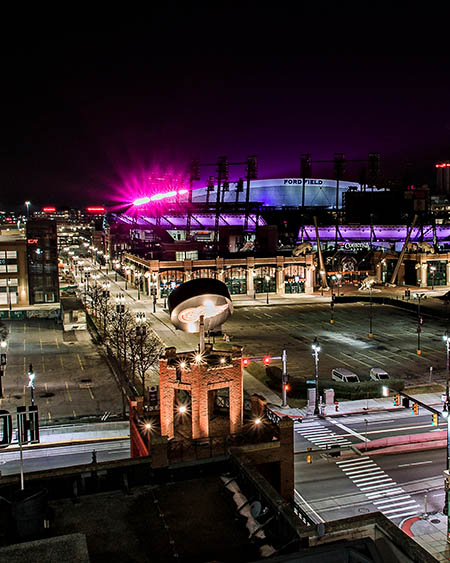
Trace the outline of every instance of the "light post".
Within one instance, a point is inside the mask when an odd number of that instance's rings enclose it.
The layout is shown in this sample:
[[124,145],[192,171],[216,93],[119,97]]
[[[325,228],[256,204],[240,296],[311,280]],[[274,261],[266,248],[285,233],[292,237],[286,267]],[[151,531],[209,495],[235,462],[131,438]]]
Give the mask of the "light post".
[[324,286],[324,277],[326,273],[325,270],[321,270],[319,271],[321,278],[321,296],[323,296]]
[[131,272],[131,270],[130,268],[126,268],[125,271],[125,290],[127,290],[128,282],[128,276]]
[[2,379],[4,375],[5,370],[7,361],[7,357],[6,352],[7,342],[3,340],[2,340],[0,344],[0,349],[1,347],[0,354],[0,399],[3,398],[3,388]]
[[340,288],[340,282],[342,278],[342,274],[338,273],[337,275],[336,273],[337,283],[337,292],[339,296]]
[[430,269],[431,273],[432,285],[431,289],[432,291],[434,290],[434,286],[435,276],[436,268],[435,266],[431,266]]
[[318,373],[319,357],[319,353],[321,349],[316,336],[315,336],[312,346],[312,350],[313,350],[312,354],[314,358],[315,378],[315,400],[314,415],[319,415],[319,382]]
[[104,259],[105,257],[105,260],[106,270],[108,274],[110,270],[110,256],[109,254],[105,254]]
[[140,300],[140,293],[141,281],[142,273],[140,272],[136,272],[135,274],[135,278],[137,278],[137,282],[134,283],[136,283],[138,292],[137,299]]
[[419,293],[417,294],[418,300],[418,316],[417,337],[417,355],[421,355],[421,342],[420,337],[422,328],[421,327],[423,320],[421,316],[420,311],[421,299],[424,295],[423,293]]
[[28,201],[25,201],[26,210],[27,216],[28,219],[29,215],[29,210],[31,202],[27,200]]
[[146,284],[147,296],[151,295],[150,294],[150,290],[151,286],[152,285],[150,281],[151,273],[147,271],[148,272],[145,272],[144,276],[146,280]]
[[29,366],[28,375],[29,380],[28,385],[29,389],[30,387],[31,395],[31,405],[34,406],[34,392],[35,386],[34,381],[36,376],[33,370],[32,364],[30,362]]
[[330,324],[334,324],[334,302],[335,298],[333,289],[334,285],[334,280],[335,282],[336,276],[334,275],[332,276],[331,277],[331,291],[330,310]]
[[[450,469],[450,424],[449,409],[450,405],[449,388],[450,355],[450,337],[447,332],[443,336],[443,340],[446,345],[446,389],[445,402],[443,408],[442,414],[447,420],[447,448],[446,465],[447,473]],[[448,510],[449,494],[448,487],[445,487],[445,500],[443,512],[448,515]]]
[[116,304],[116,313],[119,314],[123,314],[125,311],[125,297],[123,293],[118,293],[115,298]]
[[266,287],[266,304],[269,304],[269,284],[270,278],[267,274],[265,277]]
[[120,268],[120,264],[119,261],[116,260],[114,263],[115,277],[115,282],[117,282],[117,277],[118,269]]
[[372,286],[370,286],[369,289],[370,300],[369,317],[369,338],[373,338],[373,310],[372,291]]

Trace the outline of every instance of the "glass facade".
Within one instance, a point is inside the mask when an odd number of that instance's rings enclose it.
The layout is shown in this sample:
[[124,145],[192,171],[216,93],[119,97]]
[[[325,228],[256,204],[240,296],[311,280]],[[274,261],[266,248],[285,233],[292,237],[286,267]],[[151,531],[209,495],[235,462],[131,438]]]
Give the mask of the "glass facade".
[[59,302],[58,260],[57,255],[57,232],[56,222],[48,220],[32,220],[27,223],[26,229],[27,235],[27,249],[28,277],[30,304],[47,303]]
[[446,275],[446,262],[442,261],[427,261],[427,285],[432,287],[437,286],[444,286],[447,284]]
[[284,268],[285,282],[285,293],[290,294],[303,293],[305,290],[305,270],[304,266],[300,265],[292,264]]
[[263,266],[261,267],[254,267],[254,293],[272,293],[276,292],[276,266]]
[[161,297],[167,297],[173,290],[184,282],[184,272],[181,270],[172,269],[168,270],[160,270],[160,287]]
[[233,267],[229,268],[226,268],[224,272],[224,279],[229,291],[231,295],[246,294],[247,292],[247,269],[238,267]]

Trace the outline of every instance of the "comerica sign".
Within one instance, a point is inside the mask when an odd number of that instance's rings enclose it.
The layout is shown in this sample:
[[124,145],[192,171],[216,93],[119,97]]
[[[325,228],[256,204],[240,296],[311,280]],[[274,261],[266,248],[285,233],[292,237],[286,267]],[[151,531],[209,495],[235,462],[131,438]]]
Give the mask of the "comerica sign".
[[13,442],[13,422],[12,415],[6,410],[0,410],[0,448],[5,448],[14,443],[24,444],[33,443],[39,443],[40,439],[39,434],[39,425],[38,408],[35,404],[31,406],[21,406],[17,407],[17,442]]

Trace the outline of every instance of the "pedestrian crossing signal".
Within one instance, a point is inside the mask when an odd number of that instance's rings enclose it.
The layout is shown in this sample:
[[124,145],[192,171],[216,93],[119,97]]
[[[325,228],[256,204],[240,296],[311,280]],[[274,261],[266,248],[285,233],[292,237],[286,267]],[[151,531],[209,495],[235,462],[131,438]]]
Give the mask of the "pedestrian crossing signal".
[[249,360],[250,362],[249,358],[243,358],[242,362],[244,367],[247,367],[249,364]]
[[438,426],[438,415],[437,413],[433,413],[432,416],[432,425],[434,426]]
[[412,411],[414,415],[418,415],[419,413],[419,407],[418,403],[414,403],[413,406]]
[[394,403],[393,401],[394,406],[399,406],[400,404],[400,393],[399,395],[398,393],[394,395]]

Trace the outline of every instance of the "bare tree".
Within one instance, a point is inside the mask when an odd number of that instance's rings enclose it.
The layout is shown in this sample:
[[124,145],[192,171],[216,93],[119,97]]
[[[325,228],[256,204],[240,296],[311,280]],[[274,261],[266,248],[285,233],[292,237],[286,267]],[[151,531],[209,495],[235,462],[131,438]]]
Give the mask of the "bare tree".
[[127,351],[128,353],[130,339],[134,338],[135,321],[133,316],[128,309],[124,309],[112,313],[108,325],[108,341],[121,368],[126,371],[127,365]]
[[163,343],[151,327],[149,323],[145,323],[140,326],[135,326],[135,338],[130,339],[129,344],[129,356],[132,369],[133,379],[137,373],[141,381],[143,397],[145,394],[145,378],[149,369],[151,369],[158,360],[164,348]]

